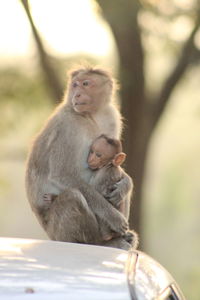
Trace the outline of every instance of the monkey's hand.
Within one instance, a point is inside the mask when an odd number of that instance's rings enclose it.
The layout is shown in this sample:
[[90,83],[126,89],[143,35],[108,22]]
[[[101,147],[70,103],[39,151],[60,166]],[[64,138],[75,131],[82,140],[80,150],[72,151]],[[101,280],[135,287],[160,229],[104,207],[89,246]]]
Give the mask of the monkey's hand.
[[104,220],[107,221],[107,224],[111,231],[112,232],[117,233],[121,235],[124,235],[128,228],[128,223],[125,217],[116,209],[115,214],[116,215],[112,216],[112,222],[109,222],[108,224],[108,220]]
[[47,193],[48,194],[44,194],[43,196],[43,200],[46,207],[46,208],[50,207],[50,206],[54,200],[55,199],[55,195]]
[[107,195],[105,197],[114,207],[118,208],[126,195],[132,190],[133,184],[131,179],[126,173],[119,181],[110,187],[109,187]]
[[118,188],[117,184],[114,184],[113,186],[108,189],[106,195],[104,195],[107,200],[115,207],[118,208],[120,205],[123,199],[123,195],[120,189],[121,188]]
[[128,225],[127,221],[123,214],[121,213],[98,192],[95,188],[79,179],[76,180],[77,188],[82,194],[85,198],[87,202],[88,205],[94,214],[98,217],[100,223],[101,225],[101,221],[106,224],[111,231],[112,232],[118,233],[122,235],[127,231]]

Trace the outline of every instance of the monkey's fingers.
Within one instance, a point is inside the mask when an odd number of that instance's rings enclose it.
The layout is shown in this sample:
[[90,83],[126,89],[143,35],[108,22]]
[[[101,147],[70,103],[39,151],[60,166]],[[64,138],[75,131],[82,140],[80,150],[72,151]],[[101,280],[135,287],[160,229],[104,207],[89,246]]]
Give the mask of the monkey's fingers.
[[139,241],[138,235],[135,231],[129,230],[124,234],[123,238],[124,236],[124,239],[136,249],[138,247]]
[[127,231],[123,236],[126,241],[130,243],[132,243],[132,242],[134,238],[134,233],[131,231]]
[[43,197],[44,200],[47,201],[51,201],[52,199],[52,195],[50,194],[44,194]]
[[117,184],[113,184],[115,185],[111,185],[110,187],[108,187],[107,191],[108,189],[108,194],[110,194],[117,189]]
[[118,206],[122,200],[123,196],[122,198],[121,192],[117,189],[115,190],[111,193],[109,194],[108,201],[115,206]]
[[126,223],[125,222],[122,228],[123,228],[123,231],[127,231],[128,229],[128,224]]

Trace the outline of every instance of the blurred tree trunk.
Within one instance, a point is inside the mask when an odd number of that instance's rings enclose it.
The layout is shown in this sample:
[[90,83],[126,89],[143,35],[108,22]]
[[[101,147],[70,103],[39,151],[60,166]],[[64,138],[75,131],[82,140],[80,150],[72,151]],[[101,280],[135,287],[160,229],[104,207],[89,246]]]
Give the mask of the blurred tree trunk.
[[194,42],[194,36],[199,26],[199,17],[189,38],[183,48],[180,56],[174,69],[164,84],[160,94],[156,95],[155,99],[150,99],[145,90],[144,59],[144,51],[141,40],[141,31],[138,22],[138,14],[141,8],[139,0],[97,0],[98,3],[102,10],[103,15],[108,22],[110,26],[114,36],[118,50],[120,63],[119,67],[120,81],[121,85],[122,113],[125,120],[125,128],[123,138],[124,150],[127,154],[126,170],[134,180],[135,186],[134,200],[130,213],[130,227],[135,229],[139,233],[141,233],[141,217],[142,195],[142,186],[145,168],[145,161],[149,143],[151,136],[156,125],[165,108],[167,102],[174,88],[184,73],[190,62],[199,58],[199,52],[195,49]]
[[23,6],[28,19],[32,30],[35,42],[37,47],[41,65],[41,69],[42,69],[47,86],[51,96],[54,102],[58,102],[60,101],[63,94],[63,88],[57,75],[55,71],[52,66],[50,58],[46,51],[41,38],[33,21],[30,11],[28,0],[21,0],[22,6]]
[[144,173],[144,167],[147,147],[151,131],[150,115],[148,112],[147,101],[144,88],[144,55],[141,43],[140,31],[137,22],[137,17],[139,9],[138,2],[123,0],[113,1],[99,0],[98,2],[106,19],[110,25],[114,35],[118,50],[120,62],[119,69],[121,89],[122,109],[122,114],[125,119],[125,128],[123,138],[124,150],[127,154],[126,169],[134,181],[135,187],[134,200],[134,204],[131,208],[130,215],[130,227],[133,228],[140,233],[141,229],[140,214],[141,216],[141,201],[142,181]]

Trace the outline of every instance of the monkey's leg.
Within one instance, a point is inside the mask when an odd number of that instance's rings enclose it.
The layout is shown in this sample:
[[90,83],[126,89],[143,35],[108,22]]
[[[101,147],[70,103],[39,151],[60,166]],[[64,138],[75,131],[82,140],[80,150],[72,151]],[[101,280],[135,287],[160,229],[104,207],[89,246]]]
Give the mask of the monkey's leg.
[[99,227],[101,239],[101,241],[109,241],[114,238],[121,236],[120,234],[112,231],[110,229],[107,225],[108,224],[103,223],[97,216],[98,224],[99,222]]
[[47,223],[46,230],[49,236],[53,240],[71,242],[84,243],[93,244],[97,244],[100,236],[99,231],[99,226],[96,217],[90,209],[85,199],[81,193],[77,190],[73,189],[69,189],[64,192],[56,197],[51,206],[48,212],[47,219]]

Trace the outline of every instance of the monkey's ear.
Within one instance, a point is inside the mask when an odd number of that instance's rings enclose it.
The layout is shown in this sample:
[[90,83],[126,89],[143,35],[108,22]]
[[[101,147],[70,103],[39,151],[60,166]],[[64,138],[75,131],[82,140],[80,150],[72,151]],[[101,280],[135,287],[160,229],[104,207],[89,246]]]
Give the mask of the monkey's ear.
[[121,152],[117,154],[116,154],[113,160],[112,159],[112,164],[117,167],[121,165],[125,160],[126,158],[126,154],[122,152]]

